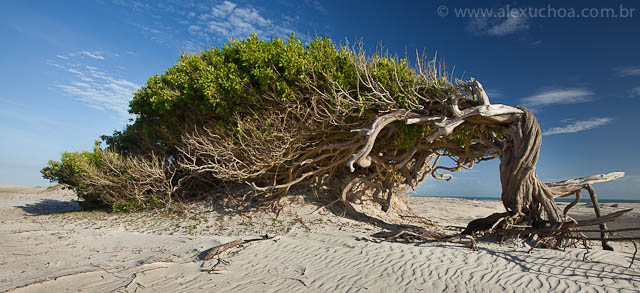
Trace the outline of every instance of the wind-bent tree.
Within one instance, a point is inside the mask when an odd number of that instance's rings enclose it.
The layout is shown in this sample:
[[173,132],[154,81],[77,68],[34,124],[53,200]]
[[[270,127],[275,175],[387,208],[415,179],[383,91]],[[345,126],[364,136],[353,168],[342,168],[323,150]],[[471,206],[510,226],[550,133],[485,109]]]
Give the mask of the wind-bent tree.
[[[215,48],[196,54],[184,55],[162,75],[153,75],[130,103],[130,113],[137,115],[135,121],[124,130],[103,138],[111,150],[96,149],[93,153],[65,154],[61,162],[52,162],[42,171],[46,178],[70,185],[82,196],[111,204],[168,205],[174,200],[233,191],[236,198],[244,201],[267,202],[285,195],[294,185],[306,185],[322,191],[320,196],[332,197],[354,212],[353,203],[360,200],[376,203],[385,212],[394,205],[393,198],[402,190],[413,188],[428,176],[448,180],[452,176],[444,173],[467,169],[484,160],[499,158],[503,201],[507,213],[475,223],[466,233],[486,229],[499,220],[507,225],[525,222],[535,227],[550,227],[571,221],[555,204],[554,197],[573,194],[597,178],[548,185],[540,181],[535,172],[541,141],[541,129],[533,113],[526,108],[492,104],[478,80],[451,80],[436,61],[417,60],[415,67],[410,67],[405,60],[376,55],[368,56],[361,50],[334,46],[329,39],[316,39],[306,46],[293,37],[286,43],[279,39],[264,41],[254,35],[243,41],[232,40],[222,48]],[[451,158],[456,165],[448,167],[438,164],[441,157]]]

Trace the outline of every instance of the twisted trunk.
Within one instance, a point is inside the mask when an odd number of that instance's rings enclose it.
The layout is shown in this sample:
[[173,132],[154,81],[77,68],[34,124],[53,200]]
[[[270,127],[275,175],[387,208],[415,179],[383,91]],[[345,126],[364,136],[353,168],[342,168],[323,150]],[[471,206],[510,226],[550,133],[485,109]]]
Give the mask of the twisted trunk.
[[554,195],[551,189],[537,177],[535,170],[539,157],[542,134],[538,123],[533,113],[528,109],[519,107],[524,113],[517,122],[511,124],[505,132],[505,145],[500,156],[500,176],[502,188],[502,200],[505,207],[514,222],[527,218],[535,226],[549,222],[553,224],[561,221],[561,214],[553,199]]

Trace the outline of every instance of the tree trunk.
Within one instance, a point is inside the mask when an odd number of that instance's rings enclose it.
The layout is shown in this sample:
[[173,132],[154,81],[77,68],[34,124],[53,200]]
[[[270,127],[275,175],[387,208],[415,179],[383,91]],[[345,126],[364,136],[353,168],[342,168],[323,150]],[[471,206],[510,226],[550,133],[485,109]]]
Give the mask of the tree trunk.
[[540,127],[534,115],[530,110],[523,107],[518,107],[524,112],[518,122],[512,123],[505,132],[505,146],[500,155],[500,176],[502,188],[502,201],[513,222],[518,222],[522,220],[529,220],[533,226],[543,225],[548,222],[552,224],[562,222],[561,214],[553,199],[553,194],[550,188],[540,180],[535,172],[535,168],[539,158],[542,135]]

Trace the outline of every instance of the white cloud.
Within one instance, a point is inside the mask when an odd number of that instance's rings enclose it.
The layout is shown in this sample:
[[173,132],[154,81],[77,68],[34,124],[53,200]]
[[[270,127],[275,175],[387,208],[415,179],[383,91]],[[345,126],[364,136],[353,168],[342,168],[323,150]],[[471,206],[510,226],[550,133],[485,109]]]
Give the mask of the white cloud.
[[104,78],[106,74],[104,72],[95,70],[92,70],[90,73],[91,76],[98,78]]
[[494,26],[489,28],[487,31],[487,35],[498,36],[502,36],[525,30],[529,28],[527,20],[524,16],[509,16],[505,21]]
[[[136,5],[127,1],[120,1],[116,3],[139,13],[143,13],[147,16],[163,15],[158,21],[150,22],[142,22],[146,17],[141,17],[129,24],[137,27],[140,32],[150,39],[162,44],[179,46],[181,50],[187,51],[205,49],[231,38],[238,39],[243,39],[256,32],[261,38],[280,37],[286,37],[293,32],[301,39],[306,41],[307,32],[301,32],[294,27],[302,25],[311,28],[312,24],[299,16],[298,10],[290,9],[281,9],[282,4],[265,2],[265,4],[254,4],[250,2],[231,1],[225,0],[212,3],[198,2],[163,2],[162,4]],[[325,10],[319,0],[305,0],[301,4],[317,12]]]
[[47,64],[52,66],[57,67],[61,69],[66,70],[66,67],[63,66],[57,63],[56,63],[49,59],[47,59]]
[[640,76],[640,66],[625,66],[621,67],[617,67],[613,69],[619,77],[636,76]]
[[[200,15],[198,25],[191,25],[188,30],[192,35],[207,39],[209,36],[205,34],[208,33],[222,37],[219,39],[234,38],[244,38],[253,33],[256,33],[263,37],[277,35],[288,35],[292,30],[288,28],[274,23],[271,19],[267,18],[259,11],[255,8],[250,6],[240,7],[230,1],[226,1],[214,7],[208,12]],[[205,32],[198,31],[200,27],[204,27]]]
[[472,18],[467,26],[467,29],[472,32],[479,35],[503,36],[526,30],[529,28],[528,18],[526,16],[515,13],[509,13],[506,18],[500,18],[478,17]]
[[104,60],[104,57],[100,55],[99,56],[99,52],[93,52],[93,53],[86,51],[81,51],[80,53],[91,58],[95,59]]
[[79,75],[83,75],[83,73],[79,71],[72,68],[67,69],[68,72],[73,73]]
[[489,98],[496,97],[494,98],[500,97],[504,96],[503,95],[502,91],[498,90],[494,90],[488,89],[487,88],[486,93]]
[[[72,73],[71,78],[64,82],[60,82],[54,86],[68,95],[73,97],[83,102],[89,107],[106,111],[113,111],[125,117],[129,117],[128,110],[128,106],[129,102],[132,98],[132,93],[139,89],[140,86],[127,80],[113,76],[112,74],[101,70],[96,66],[87,65],[82,63],[86,62],[87,58],[83,59],[85,57],[102,60],[98,58],[94,54],[87,51],[82,51],[77,53],[73,53],[65,55],[66,59],[68,63],[63,65],[47,62],[51,65],[62,69]],[[94,55],[93,57],[87,55],[85,52]]]
[[593,118],[588,120],[576,121],[563,126],[549,129],[542,134],[549,135],[570,133],[574,133],[591,129],[611,123],[614,120],[611,118],[605,117],[603,118]]
[[256,9],[252,8],[237,8],[234,12],[230,17],[233,21],[233,18],[238,19],[234,21],[239,21],[243,23],[251,23],[255,24],[259,26],[265,26],[270,25],[271,21],[264,18],[260,14]]
[[[95,51],[91,52],[87,50],[81,50],[83,51],[74,52],[66,54],[55,55],[59,58],[67,61],[68,62],[72,58],[77,60],[79,58],[85,58],[86,60],[86,57],[93,59],[100,60],[105,60],[105,58],[100,51]],[[120,56],[117,54],[115,54],[115,56]]]
[[536,95],[528,97],[522,99],[521,102],[529,106],[542,106],[554,104],[571,104],[582,103],[592,101],[596,98],[593,97],[593,92],[587,89],[571,88],[565,89],[559,89],[546,91]]
[[640,87],[636,87],[632,89],[631,90],[631,96],[634,97],[640,97]]
[[107,85],[101,86],[100,85],[87,87],[71,85],[57,85],[62,91],[70,95],[87,104],[89,107],[105,111],[108,110],[114,111],[124,116],[127,116],[128,103],[131,98],[131,92],[121,88],[111,88]]
[[75,81],[74,81],[71,83],[75,86],[80,87],[87,87],[87,88],[91,86],[89,84]]
[[201,18],[207,19],[211,17],[214,18],[221,18],[228,17],[237,5],[233,3],[228,1],[224,1],[224,2],[216,6],[211,9],[211,14],[205,14],[201,16]]

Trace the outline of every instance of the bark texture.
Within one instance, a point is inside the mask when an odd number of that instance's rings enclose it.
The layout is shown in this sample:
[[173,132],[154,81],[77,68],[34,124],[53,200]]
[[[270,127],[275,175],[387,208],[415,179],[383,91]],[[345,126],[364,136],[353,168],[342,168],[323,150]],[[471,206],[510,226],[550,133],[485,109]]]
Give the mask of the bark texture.
[[501,198],[506,209],[511,217],[511,222],[517,222],[526,218],[534,225],[539,225],[546,222],[557,223],[562,221],[561,213],[553,200],[553,191],[537,177],[536,170],[536,165],[538,161],[542,137],[541,129],[533,113],[528,109],[519,107],[524,113],[517,122],[511,124],[505,134],[505,144],[500,156],[500,177],[502,188]]

